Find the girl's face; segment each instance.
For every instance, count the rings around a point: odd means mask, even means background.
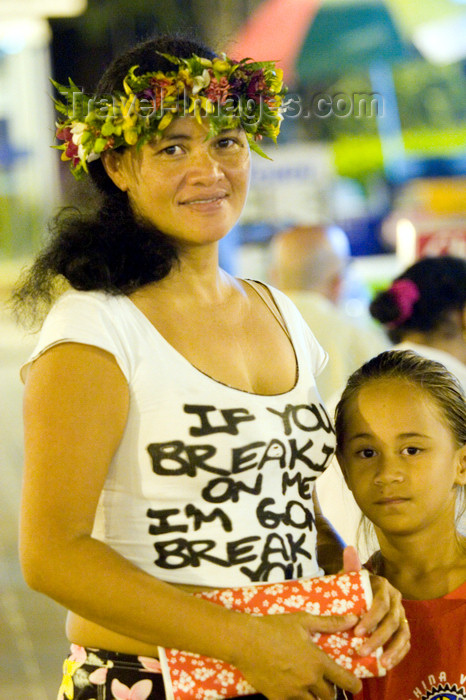
[[[339,459],[349,487],[362,511],[383,533],[406,535],[440,524],[451,527],[454,520],[456,493],[455,485],[466,482],[466,447],[459,448],[439,409],[428,393],[414,384],[398,379],[379,379],[366,384],[345,408],[345,433],[343,447]]]
[[[244,205],[249,183],[250,161],[249,147],[244,132],[239,129],[225,131],[214,137],[207,137],[208,125],[198,123],[194,117],[187,116],[175,119],[163,132],[161,139],[145,145],[138,150],[134,147],[126,149],[122,153],[108,152],[104,160],[107,172],[120,189],[127,191],[131,204],[137,213],[182,245],[197,245],[218,241],[231,229],[238,219]]]

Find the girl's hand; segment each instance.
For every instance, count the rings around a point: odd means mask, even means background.
[[[385,668],[390,669],[399,663],[410,650],[410,631],[401,600],[401,594],[384,578],[370,573],[371,584],[373,593],[373,603],[370,609],[361,619],[355,628],[356,635],[370,634],[369,638],[360,649],[359,653],[364,656],[373,652],[380,646],[384,646],[384,652],[381,658],[381,663]],[[352,571],[359,570],[361,566],[355,547],[347,547],[344,551],[344,571]]]
[[[338,665],[316,645],[309,639],[314,632],[325,632],[330,633],[353,628],[358,619],[356,615],[336,616],[316,616],[306,613],[293,613],[283,615],[274,615],[259,617],[250,616],[246,624],[244,641],[237,653],[234,663],[253,686],[270,700],[311,700],[315,698],[322,700],[334,700],[335,694],[334,684],[352,693],[358,693],[362,687],[360,681],[351,673]]]

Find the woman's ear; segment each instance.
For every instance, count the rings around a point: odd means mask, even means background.
[[[128,191],[128,184],[126,176],[126,171],[123,165],[123,153],[113,150],[109,150],[102,153],[101,156],[103,166],[108,176],[118,188],[124,192]]]
[[[456,478],[455,483],[459,485],[466,485],[466,444],[458,450],[457,457],[457,465]]]

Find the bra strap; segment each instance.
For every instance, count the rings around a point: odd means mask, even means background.
[[[245,282],[251,286],[264,302],[273,315],[284,331],[291,342],[291,337],[282,315],[266,286],[262,283],[254,280],[246,279]]]

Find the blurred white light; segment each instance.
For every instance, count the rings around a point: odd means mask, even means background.
[[[464,14],[456,14],[419,25],[415,30],[413,36],[413,42],[424,57],[429,61],[435,64],[446,65],[459,61],[466,57],[466,13]]]
[[[326,227],[327,235],[333,248],[339,257],[345,260],[349,258],[351,251],[348,237],[344,230],[335,225],[330,225]]]
[[[33,18],[34,17],[53,17],[76,16],[82,14],[85,10],[87,6],[87,0],[1,0],[0,5],[0,21],[17,17]]]
[[[344,302],[344,310],[346,314],[354,318],[363,317],[367,312],[367,303],[359,299],[353,298]]]
[[[416,229],[413,223],[409,219],[403,218],[396,223],[396,255],[404,267],[411,265],[414,261],[416,256]]]
[[[36,19],[18,19],[0,22],[0,51],[6,54],[14,55],[19,53],[28,47],[41,47],[47,45],[51,39],[51,32],[50,27],[46,20],[34,18]]]

